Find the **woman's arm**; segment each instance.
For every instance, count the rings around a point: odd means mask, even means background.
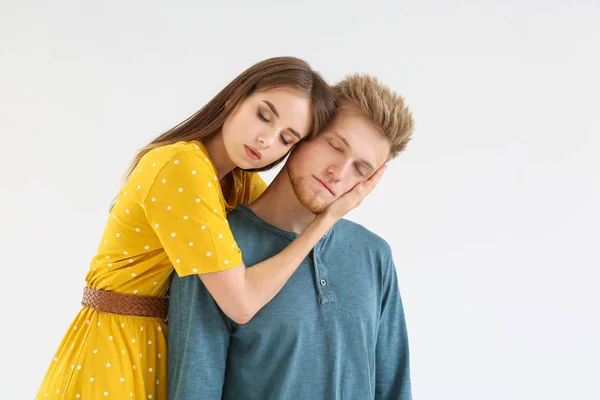
[[[239,324],[244,324],[251,320],[257,312],[277,294],[289,279],[312,249],[336,221],[326,215],[321,214],[289,245],[278,254],[249,268],[242,263],[234,268],[223,271],[203,274],[198,275],[224,313],[235,322]]]
[[[369,180],[359,184],[349,192],[342,196],[329,206],[326,211],[318,215],[311,223],[294,241],[278,254],[249,268],[242,263],[234,268],[223,271],[201,274],[200,278],[223,312],[236,323],[245,324],[280,291],[305,258],[326,232],[341,218],[351,210],[359,205],[362,201],[374,188],[381,177],[386,167],[382,166]]]

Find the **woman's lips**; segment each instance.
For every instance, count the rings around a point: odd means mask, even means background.
[[[245,145],[245,150],[248,157],[254,160],[260,160],[262,156],[260,152],[256,149],[250,146]]]

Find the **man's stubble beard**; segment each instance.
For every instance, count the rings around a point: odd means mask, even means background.
[[[303,177],[296,173],[295,169],[290,165],[286,167],[288,175],[293,190],[297,198],[301,204],[312,213],[316,215],[322,213],[329,206],[319,195],[318,189],[314,189],[314,185],[312,185],[310,181],[313,177]]]

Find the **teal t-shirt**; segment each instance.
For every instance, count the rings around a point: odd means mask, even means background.
[[[411,399],[408,336],[396,272],[390,247],[383,239],[356,223],[342,219],[325,235],[278,294],[248,324],[238,325],[223,314],[197,276],[180,277],[173,275],[170,290],[168,380],[170,400],[204,399],[245,400],[300,400],[377,399],[402,400]],[[240,206],[228,215],[229,224],[243,256],[245,265],[250,266],[276,255],[298,235],[277,228],[261,220],[248,207]]]

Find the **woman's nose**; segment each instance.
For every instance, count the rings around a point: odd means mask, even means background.
[[[275,140],[279,133],[275,130],[274,130],[267,132],[263,132],[263,133],[259,135],[258,140],[260,144],[266,148],[272,146]]]

